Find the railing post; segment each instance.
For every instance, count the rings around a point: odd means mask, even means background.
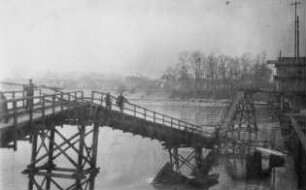
[[[178,124],[180,130],[181,128],[181,120],[178,120]]]
[[[13,146],[15,152],[17,149],[17,116],[18,118],[17,113],[17,107],[16,102],[17,101],[13,100],[13,114],[14,130],[14,135],[13,133],[14,139],[13,137],[14,141]]]
[[[95,93],[96,92],[92,91],[91,96],[91,102],[93,105],[94,99]]]
[[[64,100],[63,99],[64,97],[62,91],[60,95],[61,101],[60,99],[61,105],[61,111],[63,111],[63,104]]]
[[[42,116],[44,119],[45,115],[45,96],[43,96],[41,97],[42,109]]]
[[[70,111],[70,103],[71,99],[69,91],[67,94],[68,96],[68,108]]]
[[[156,122],[156,112],[153,112],[153,121]]]
[[[12,98],[15,99],[15,92],[13,90],[12,94]]]
[[[22,103],[23,109],[25,106],[25,101],[26,103],[25,99],[23,99]],[[24,98],[26,94],[24,90],[22,93],[22,97]]]
[[[134,104],[134,115],[136,118],[136,106]]]
[[[84,91],[81,91],[81,101],[84,101]]]
[[[171,127],[174,127],[172,126],[173,124],[173,118],[171,116]]]
[[[146,108],[144,108],[144,119],[146,119]]]
[[[163,119],[162,120],[164,126],[164,121],[165,115],[163,115]]]
[[[103,93],[101,93],[101,106],[103,106]]]
[[[42,89],[39,89],[39,95],[40,97],[42,93]],[[38,100],[41,101],[41,99]],[[40,102],[39,102],[40,104],[42,103]]]
[[[52,114],[56,113],[55,112],[55,95],[52,95]]]
[[[90,110],[90,115],[93,116],[93,111],[94,99],[95,93],[93,90],[91,93],[91,97]]]

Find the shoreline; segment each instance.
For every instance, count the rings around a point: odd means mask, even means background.
[[[174,104],[181,103],[179,104],[198,105],[202,105],[202,104],[207,106],[207,104],[213,104],[217,106],[219,105],[222,106],[226,106],[230,104],[231,100],[229,99],[191,99],[165,98],[129,98],[127,95],[126,97],[130,102],[137,103],[159,103]],[[257,106],[268,106],[267,102],[259,101],[254,101],[254,105]]]
[[[172,104],[191,105],[195,105],[195,106],[199,105],[203,105],[212,104],[215,106],[227,106],[230,101],[229,100],[225,100],[207,99],[196,99],[198,100],[190,99],[176,99],[158,98],[131,98],[127,97],[128,100],[133,103],[155,103]]]

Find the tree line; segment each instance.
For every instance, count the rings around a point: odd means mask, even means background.
[[[264,52],[260,53],[255,56],[248,54],[244,54],[239,57],[234,57],[223,55],[216,55],[212,53],[207,55],[199,51],[193,52],[184,52],[179,54],[177,64],[167,68],[161,78],[164,83],[163,89],[172,91],[172,97],[188,98],[193,97],[201,97],[205,98],[209,97],[214,98],[227,98],[235,93],[238,88],[263,88],[272,87],[271,77],[272,71],[266,63],[266,53]]]

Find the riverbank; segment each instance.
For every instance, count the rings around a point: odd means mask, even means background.
[[[188,96],[173,96],[173,92],[163,91],[158,91],[144,92],[138,91],[140,92],[128,93],[124,93],[125,97],[132,102],[179,102],[185,104],[193,104],[195,105],[205,103],[202,105],[209,103],[224,104],[222,105],[229,104],[236,97],[228,96],[219,97],[209,96],[197,96],[190,92]],[[266,96],[263,97],[262,94],[254,94],[253,99],[254,97],[254,104],[257,106],[267,106],[267,102],[268,100]]]

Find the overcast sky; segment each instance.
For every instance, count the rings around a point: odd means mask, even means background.
[[[276,58],[282,49],[284,55],[293,56],[293,32],[294,8],[290,6],[291,0],[232,0],[227,6],[225,0],[51,0],[0,0],[0,79],[6,77],[32,77],[48,72],[71,72],[76,71],[109,73],[129,75],[140,75],[152,77],[158,77],[168,66],[177,63],[178,52],[199,50],[207,54],[212,53],[239,56],[246,52],[255,54],[265,50],[270,58]],[[302,0],[303,4],[299,8],[303,38],[301,44],[301,51],[305,52],[305,0]]]

